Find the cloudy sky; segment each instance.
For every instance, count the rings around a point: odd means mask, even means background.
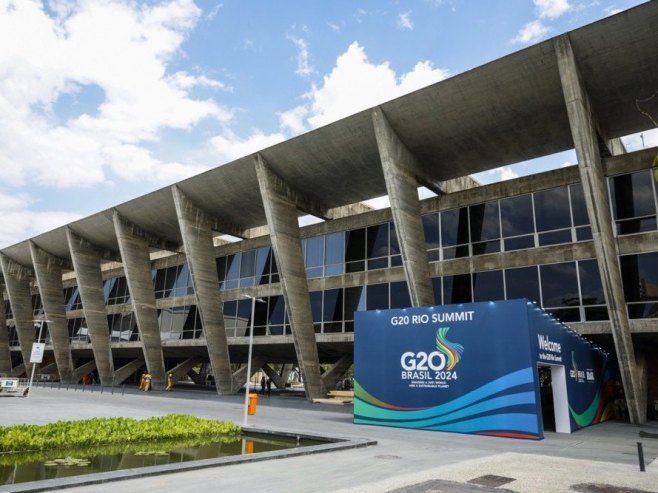
[[[490,61],[544,39],[581,26],[643,2],[639,0],[512,0],[320,1],[168,0],[164,1],[92,0],[0,0],[0,218],[0,248],[107,208],[361,110]],[[563,153],[531,164],[522,163],[477,176],[485,183],[575,162],[574,153]],[[656,133],[644,133],[645,145],[658,145]],[[642,147],[639,135],[628,139],[629,148]]]

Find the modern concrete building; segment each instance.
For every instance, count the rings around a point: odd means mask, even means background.
[[[35,335],[34,320],[45,320],[46,358],[39,371],[71,382],[94,370],[104,385],[118,384],[147,367],[156,388],[163,385],[167,371],[202,382],[210,372],[220,393],[237,392],[245,382],[249,327],[254,324],[253,372],[262,368],[279,385],[293,364],[302,376],[309,399],[334,387],[352,363],[353,313],[358,310],[528,297],[617,356],[631,420],[642,423],[649,403],[658,397],[658,175],[658,148],[626,153],[619,138],[655,127],[658,84],[658,2],[648,3],[544,42],[144,196],[1,250],[0,257],[4,285],[6,330],[0,330],[0,372],[24,375]],[[578,165],[495,184],[478,187],[471,174],[575,148]],[[360,202],[388,194],[391,208],[372,211]],[[301,214],[311,214],[325,221],[302,228],[297,225]],[[419,201],[417,188],[427,186],[437,196]],[[222,234],[240,238],[238,242],[221,241]]]

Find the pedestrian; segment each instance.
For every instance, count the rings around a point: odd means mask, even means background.
[[[272,380],[273,379],[269,378],[268,377],[266,385],[267,387],[267,395],[269,396],[271,394]]]
[[[142,391],[144,390],[145,382],[146,371],[144,371],[140,377],[139,390]]]
[[[151,383],[152,377],[150,373],[146,372],[144,376],[144,386],[143,390],[146,392],[150,391],[151,389]]]
[[[263,375],[261,379],[261,395],[263,395],[265,394],[266,384],[266,379],[264,375]]]
[[[167,377],[167,384],[165,390],[167,391],[171,391],[173,388],[174,384],[173,373],[169,373]]]

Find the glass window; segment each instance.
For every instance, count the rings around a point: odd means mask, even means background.
[[[582,186],[581,184],[574,184],[569,186],[571,202],[571,206],[574,226],[590,225],[590,224]]]
[[[465,244],[469,242],[468,224],[468,208],[464,208],[449,210],[441,212],[440,216],[442,247]]]
[[[189,306],[180,306],[176,307],[170,307],[159,310],[159,323],[161,338],[163,340],[177,340],[182,339],[183,330],[189,314],[190,308]]]
[[[43,314],[44,312],[42,301],[40,294],[34,294],[31,299],[32,299],[33,316],[39,316]]]
[[[133,314],[132,312],[127,314],[111,314],[107,316],[108,324],[110,331],[111,341],[116,342],[135,341],[140,339]]]
[[[447,276],[443,277],[443,294],[444,304],[468,303],[472,302],[471,283],[471,278],[470,274],[460,274],[462,275]]]
[[[324,291],[323,316],[323,321],[328,322],[341,322],[343,319],[343,289],[331,289]]]
[[[442,303],[442,284],[441,277],[436,277],[431,279],[434,295],[434,301],[436,305],[441,305]]]
[[[539,246],[544,246],[558,244],[568,243],[572,242],[572,229],[564,229],[557,231],[552,231],[538,234],[538,242]]]
[[[566,262],[566,263],[543,265],[540,266],[540,272],[543,303],[543,307],[547,308],[552,307],[561,307],[576,306],[580,305],[580,299],[578,291],[578,286],[575,262]]]
[[[380,225],[366,228],[367,233],[367,258],[372,259],[370,258],[388,257],[389,253],[389,225],[388,223]]]
[[[533,248],[535,245],[534,235],[528,235],[526,236],[522,236],[511,238],[506,238],[504,241],[504,247],[505,251],[512,251],[516,250],[529,248]]]
[[[479,272],[473,273],[473,301],[477,302],[482,301],[495,301],[505,299],[504,291],[503,274],[503,270],[493,270],[491,271]]]
[[[285,322],[286,311],[285,306],[285,301],[283,296],[279,295],[280,296],[273,296],[269,298],[269,309],[270,313],[269,320],[269,324],[272,325],[282,326]]]
[[[474,242],[496,239],[500,237],[500,229],[498,203],[497,201],[493,201],[469,207],[470,215],[470,223],[471,241]]]
[[[226,257],[218,257],[220,258],[216,258],[216,263],[218,279],[219,284],[220,288],[221,289],[225,280],[226,272]]]
[[[224,319],[225,328],[227,333],[227,337],[234,337],[236,334],[236,328],[237,320],[236,316],[237,306],[237,301],[225,301],[222,306]]]
[[[256,267],[255,274],[257,282],[255,283],[261,285],[270,283],[270,260],[272,251],[270,247],[264,247],[256,250]]]
[[[591,305],[604,304],[606,303],[603,290],[598,263],[594,258],[590,260],[583,260],[578,262],[580,280],[580,284],[582,300],[582,305]]]
[[[509,269],[505,269],[506,295],[506,299],[520,299],[525,298],[541,305],[538,272],[536,265],[529,267],[525,267]]]
[[[432,213],[422,216],[422,220],[425,240],[427,245],[428,250],[440,248],[439,223],[439,215],[436,213]]]
[[[400,282],[394,282],[390,284],[390,308],[407,308],[412,306],[407,282],[405,280]]]
[[[242,299],[237,301],[236,326],[236,336],[249,336],[251,328],[251,311],[252,299]]]
[[[388,282],[384,284],[376,284],[368,285],[366,289],[367,299],[367,310],[384,309],[389,309],[389,287]]]
[[[345,258],[346,262],[356,261],[365,259],[365,255],[366,233],[365,229],[358,229],[354,230],[348,231],[345,234]]]
[[[622,279],[624,287],[624,294],[627,302],[653,301],[658,299],[658,252],[621,256],[620,260]]]
[[[310,297],[310,301],[313,320],[314,322],[318,323],[322,321],[322,312],[323,306],[322,291],[309,292]]]
[[[80,294],[78,286],[75,286],[64,289],[64,297],[66,306],[65,309],[67,311],[82,309],[82,306]]]
[[[571,216],[569,204],[569,195],[567,187],[561,187],[534,193],[535,218],[536,220],[537,231],[549,231],[571,227]]]
[[[530,194],[503,199],[500,200],[500,207],[502,234],[505,237],[524,235],[534,233],[534,226],[533,215],[532,198]]]
[[[326,235],[326,245],[325,260],[326,265],[342,265],[345,257],[345,241],[343,232]],[[339,272],[331,272],[331,274],[338,274],[342,273],[342,267]]]
[[[255,250],[248,251],[242,252],[240,266],[240,278],[247,278],[255,276],[256,252]]]
[[[344,320],[353,320],[355,311],[362,311],[366,309],[366,290],[362,285],[357,287],[344,288],[345,297],[344,304]]]
[[[656,209],[650,169],[638,172],[617,176],[610,179],[610,188],[611,200],[613,208],[614,219],[627,219],[656,214]]]
[[[306,267],[318,267],[323,265],[324,253],[324,236],[318,236],[305,240],[306,254],[305,259],[306,263]]]

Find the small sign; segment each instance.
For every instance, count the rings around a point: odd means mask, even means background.
[[[30,359],[30,363],[42,363],[45,347],[45,343],[33,343],[32,348]]]
[[[16,379],[0,379],[0,388],[5,389],[16,389],[18,386],[18,380]]]

